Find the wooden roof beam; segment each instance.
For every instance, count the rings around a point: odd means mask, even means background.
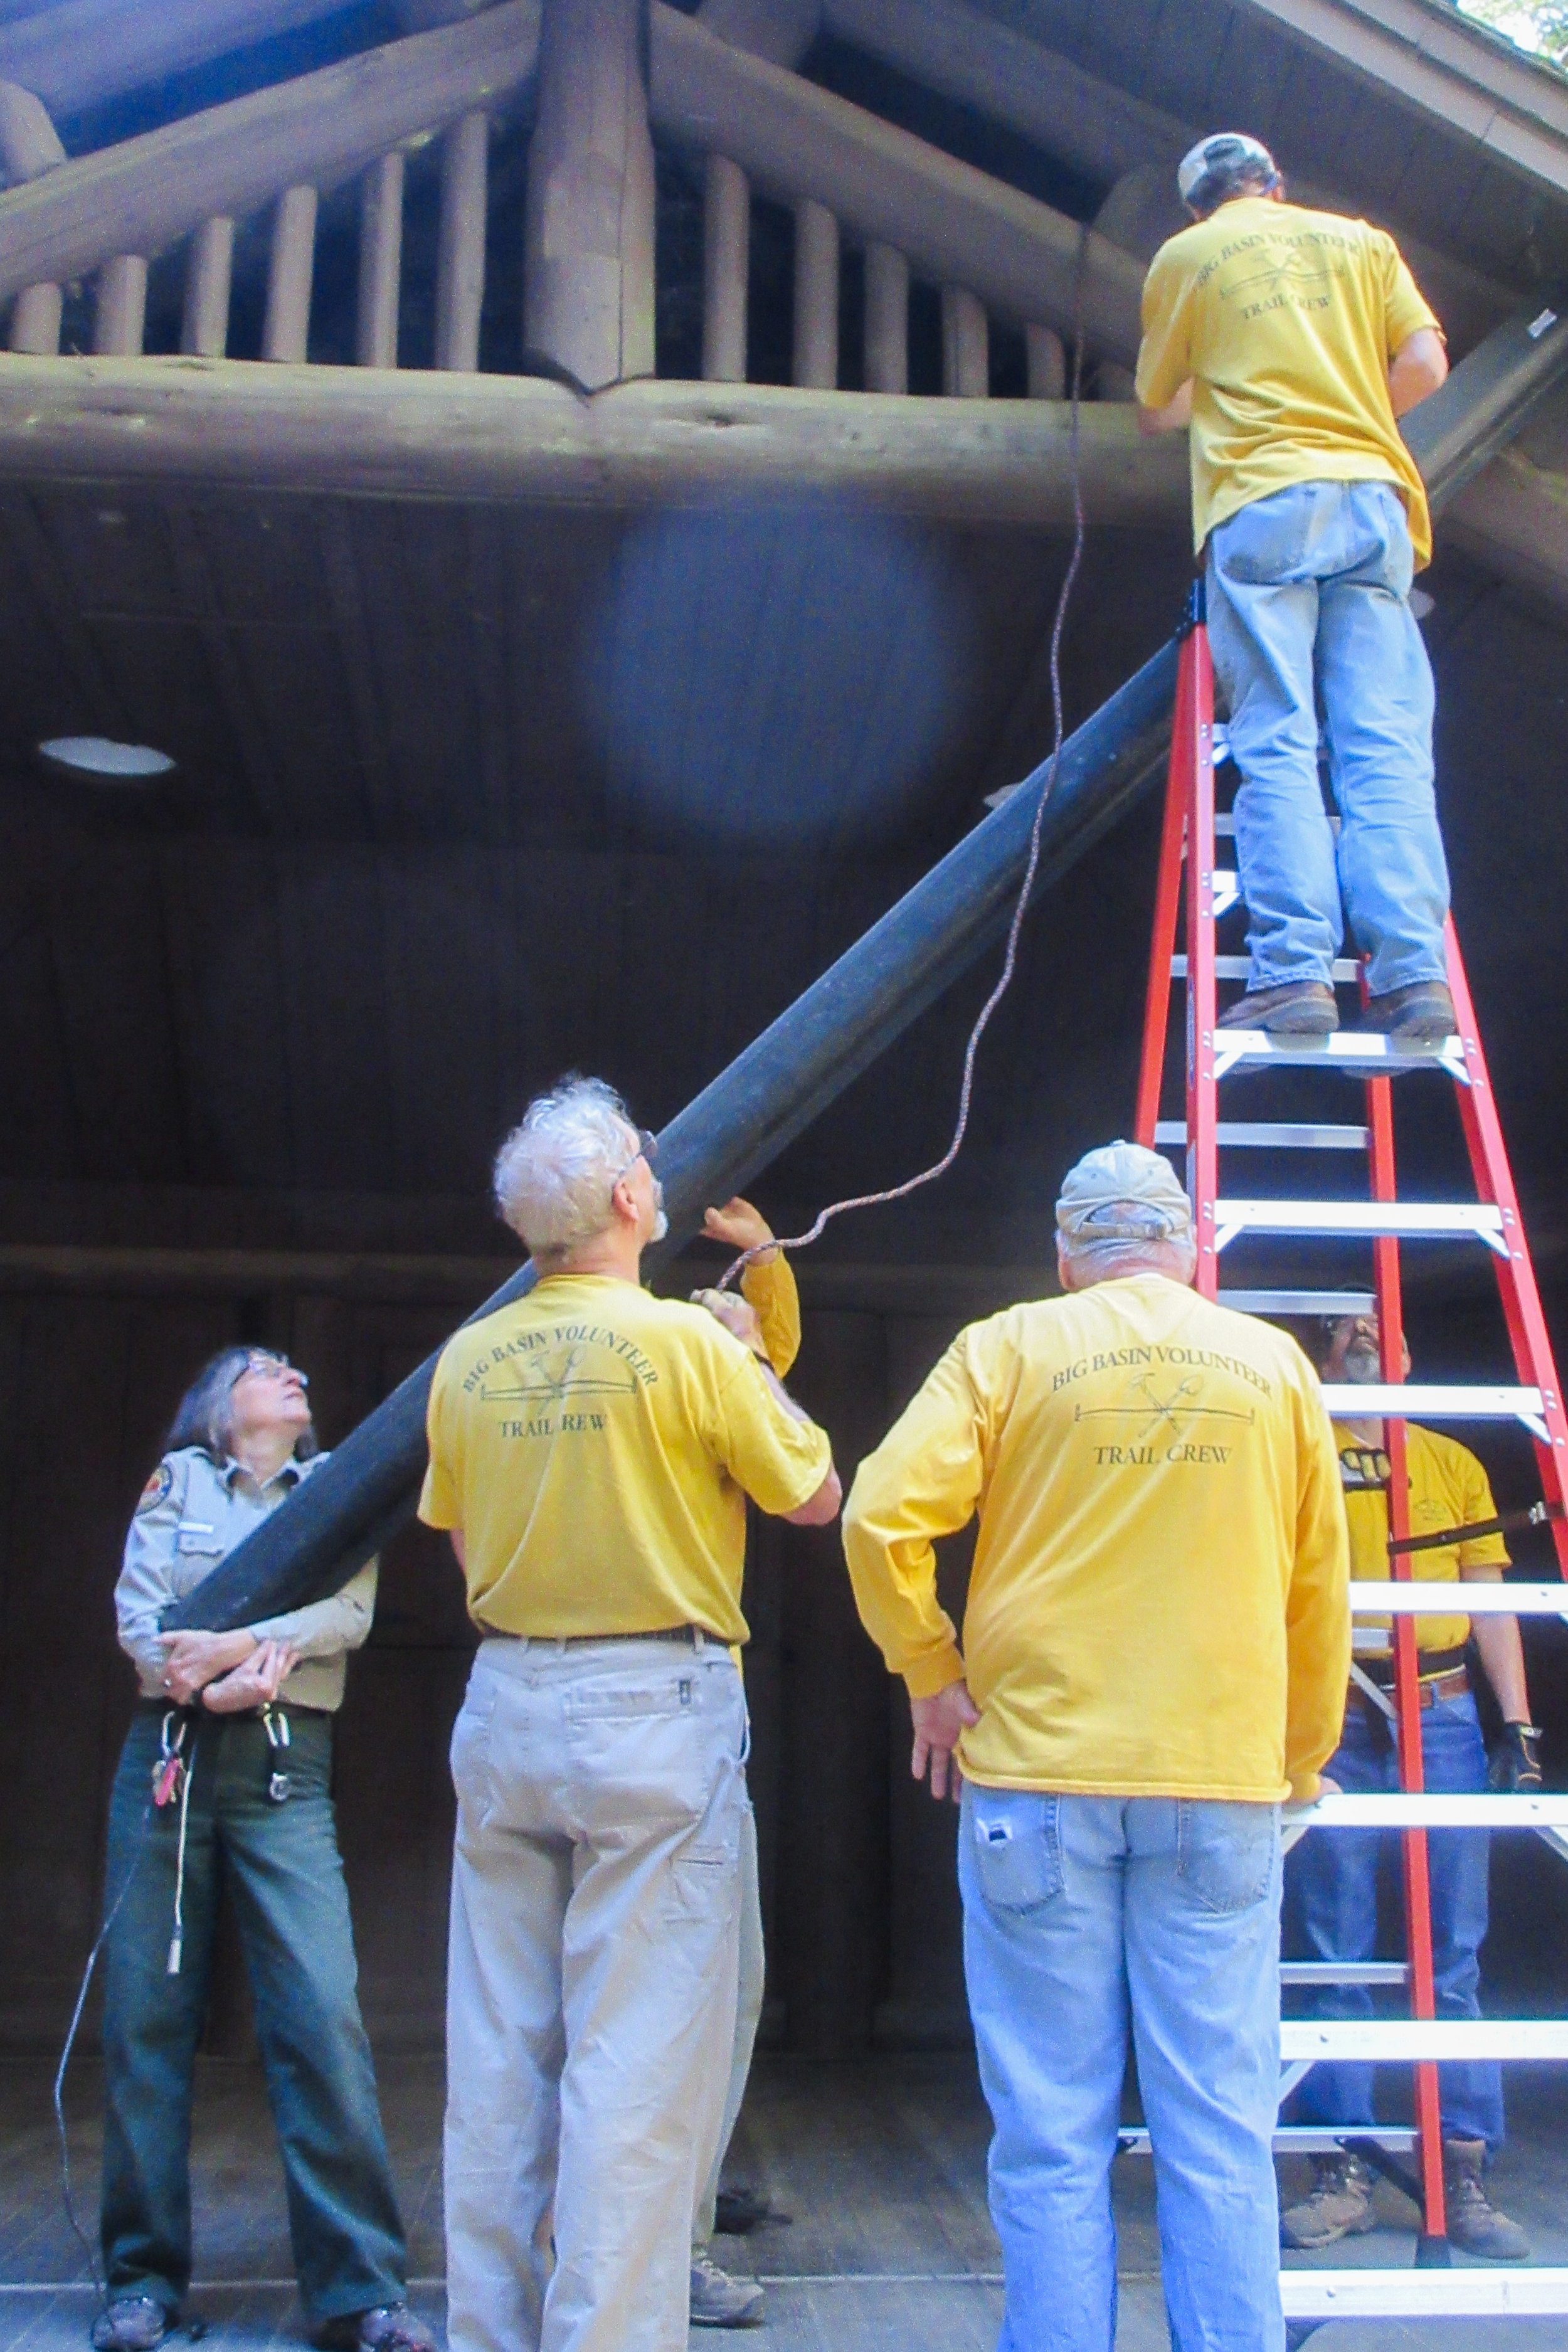
[[[1441,124],[1524,176],[1568,194],[1568,83],[1448,6],[1427,0],[1239,0],[1242,5],[1375,87],[1393,101]]]
[[[510,102],[529,81],[538,62],[542,0],[510,0],[473,19],[393,44],[184,119],[150,133],[63,164],[44,177],[0,195],[0,300],[31,284],[73,279],[125,253],[151,257],[214,215],[243,215],[292,185],[330,186],[356,173],[409,138],[440,131],[478,106]]]
[[[65,117],[170,74],[187,69],[326,16],[341,6],[342,0],[143,0],[143,5],[127,5],[125,0],[66,0],[12,24],[0,26],[0,77],[34,92],[56,116]]]
[[[1071,528],[1068,409],[1041,401],[985,403],[651,380],[615,385],[588,403],[542,379],[174,359],[37,361],[16,355],[0,367],[0,481],[60,478],[240,483],[259,489],[563,503],[624,509],[721,492],[781,498],[837,491],[869,506],[934,517]],[[1143,441],[1127,408],[1089,404],[1079,419],[1085,503],[1090,524],[1184,530],[1190,509],[1184,438]]]
[[[859,237],[892,247],[905,255],[915,270],[940,283],[965,286],[993,311],[1018,324],[1071,322],[1080,238],[1086,240],[1083,303],[1086,339],[1097,352],[1127,362],[1137,353],[1142,268],[1121,249],[1058,212],[783,68],[732,48],[695,21],[654,0],[650,110],[656,128],[703,152],[720,152],[745,172],[761,192],[788,204],[809,200],[826,207]]]
[[[1205,130],[1133,97],[1026,37],[955,0],[824,0],[824,25],[835,37],[1013,131],[1089,178],[1118,183],[1149,166],[1164,174],[1170,204],[1158,214],[1163,235],[1184,223],[1174,191],[1174,164]],[[1401,247],[1460,349],[1481,339],[1514,308],[1518,292],[1401,231]],[[1331,209],[1342,208],[1344,200],[1321,184],[1292,170],[1289,184],[1304,203]],[[1146,261],[1157,238],[1127,245]]]

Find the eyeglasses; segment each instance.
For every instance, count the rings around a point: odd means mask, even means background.
[[[637,1149],[612,1180],[611,1192],[640,1158],[644,1160],[652,1171],[658,1156],[658,1138],[653,1132],[640,1128],[637,1131]]]
[[[250,1373],[259,1377],[277,1379],[289,1375],[302,1387],[309,1387],[309,1377],[303,1371],[291,1366],[286,1355],[262,1351],[252,1351],[242,1368],[236,1375],[236,1381]]]

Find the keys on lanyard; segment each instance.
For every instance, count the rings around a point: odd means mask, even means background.
[[[291,1779],[287,1768],[288,1754],[290,1745],[290,1734],[287,1713],[266,1705],[261,1711],[261,1719],[270,1751],[268,1795],[271,1801],[280,1804],[288,1799],[291,1787]]]
[[[153,1802],[155,1809],[161,1810],[179,1799],[188,1768],[182,1754],[187,1727],[185,1719],[172,1710],[164,1714],[161,1728],[160,1753],[153,1767]]]

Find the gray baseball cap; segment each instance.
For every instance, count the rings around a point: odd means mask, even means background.
[[[1192,1233],[1192,1213],[1188,1197],[1167,1160],[1158,1152],[1137,1144],[1121,1140],[1088,1152],[1066,1177],[1057,1206],[1058,1234],[1067,1243],[1103,1239],[1179,1240]]]
[[[1206,212],[1237,183],[1261,179],[1270,188],[1279,181],[1279,168],[1268,148],[1246,132],[1224,132],[1208,135],[1193,147],[1178,164],[1178,190],[1183,203],[1194,211]]]

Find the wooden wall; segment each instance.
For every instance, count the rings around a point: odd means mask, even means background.
[[[47,2050],[61,2037],[99,1910],[107,1794],[133,1698],[132,1674],[113,1643],[111,1597],[126,1523],[182,1386],[209,1352],[238,1338],[282,1347],[309,1371],[322,1434],[338,1435],[411,1369],[475,1303],[471,1289],[416,1299],[335,1297],[297,1286],[174,1298],[39,1289],[0,1296],[0,1766],[10,1799],[0,1812],[0,2050]],[[754,1536],[747,1599],[755,1637],[747,1664],[754,1720],[752,1783],[762,1824],[771,1941],[771,2031],[819,2053],[864,2045],[889,1998],[930,2012],[956,2000],[956,1903],[951,1889],[951,1822],[909,1787],[907,1716],[855,1616],[836,1531],[808,1533],[763,1522]],[[430,2046],[439,2041],[452,1807],[445,1752],[472,1648],[458,1574],[444,1542],[415,1528],[388,1552],[372,1642],[352,1664],[336,1759],[341,1834],[352,1886],[367,2021],[381,2046]],[[943,1317],[838,1307],[810,1314],[795,1389],[831,1428],[847,1468],[876,1440],[963,1318],[958,1306]],[[243,2046],[246,2029],[230,1946],[214,2002],[216,2046]],[[942,1951],[934,1974],[910,1943],[933,1937]]]
[[[208,1352],[237,1338],[283,1347],[309,1371],[322,1435],[338,1436],[425,1355],[491,1285],[493,1270],[456,1260],[448,1288],[426,1259],[417,1278],[318,1282],[298,1272],[152,1292],[126,1278],[89,1292],[8,1275],[0,1300],[0,2052],[58,2048],[98,1914],[107,1793],[132,1698],[132,1675],[113,1643],[110,1597],[127,1520],[180,1389]],[[953,1852],[954,1815],[910,1781],[908,1708],[857,1622],[836,1531],[804,1532],[763,1520],[753,1529],[746,1601],[754,1638],[747,1660],[769,1957],[768,2038],[816,2055],[952,2042],[965,2032]],[[382,2049],[439,2046],[452,1807],[445,1752],[472,1649],[457,1573],[443,1542],[416,1528],[390,1549],[372,1642],[353,1664],[337,1756],[340,1824],[353,1903],[367,2023]],[[1037,1285],[1028,1273],[961,1276],[918,1268],[814,1270],[806,1276],[805,1349],[791,1385],[832,1432],[846,1475],[908,1398],[961,1322]],[[1568,1928],[1568,1874],[1531,1839],[1499,1855],[1490,1980],[1550,2000]],[[1417,1360],[1436,1378],[1486,1357],[1493,1308],[1415,1302]],[[1568,1635],[1558,1627],[1530,1632],[1534,1703],[1549,1727],[1549,1778],[1568,1780]],[[232,1937],[223,1948],[208,2044],[233,2053],[248,2047],[248,2024]],[[1506,1433],[1483,1441],[1501,1500],[1522,1499],[1531,1473],[1527,1448]],[[960,1615],[968,1551],[959,1543],[942,1564],[944,1600]]]

